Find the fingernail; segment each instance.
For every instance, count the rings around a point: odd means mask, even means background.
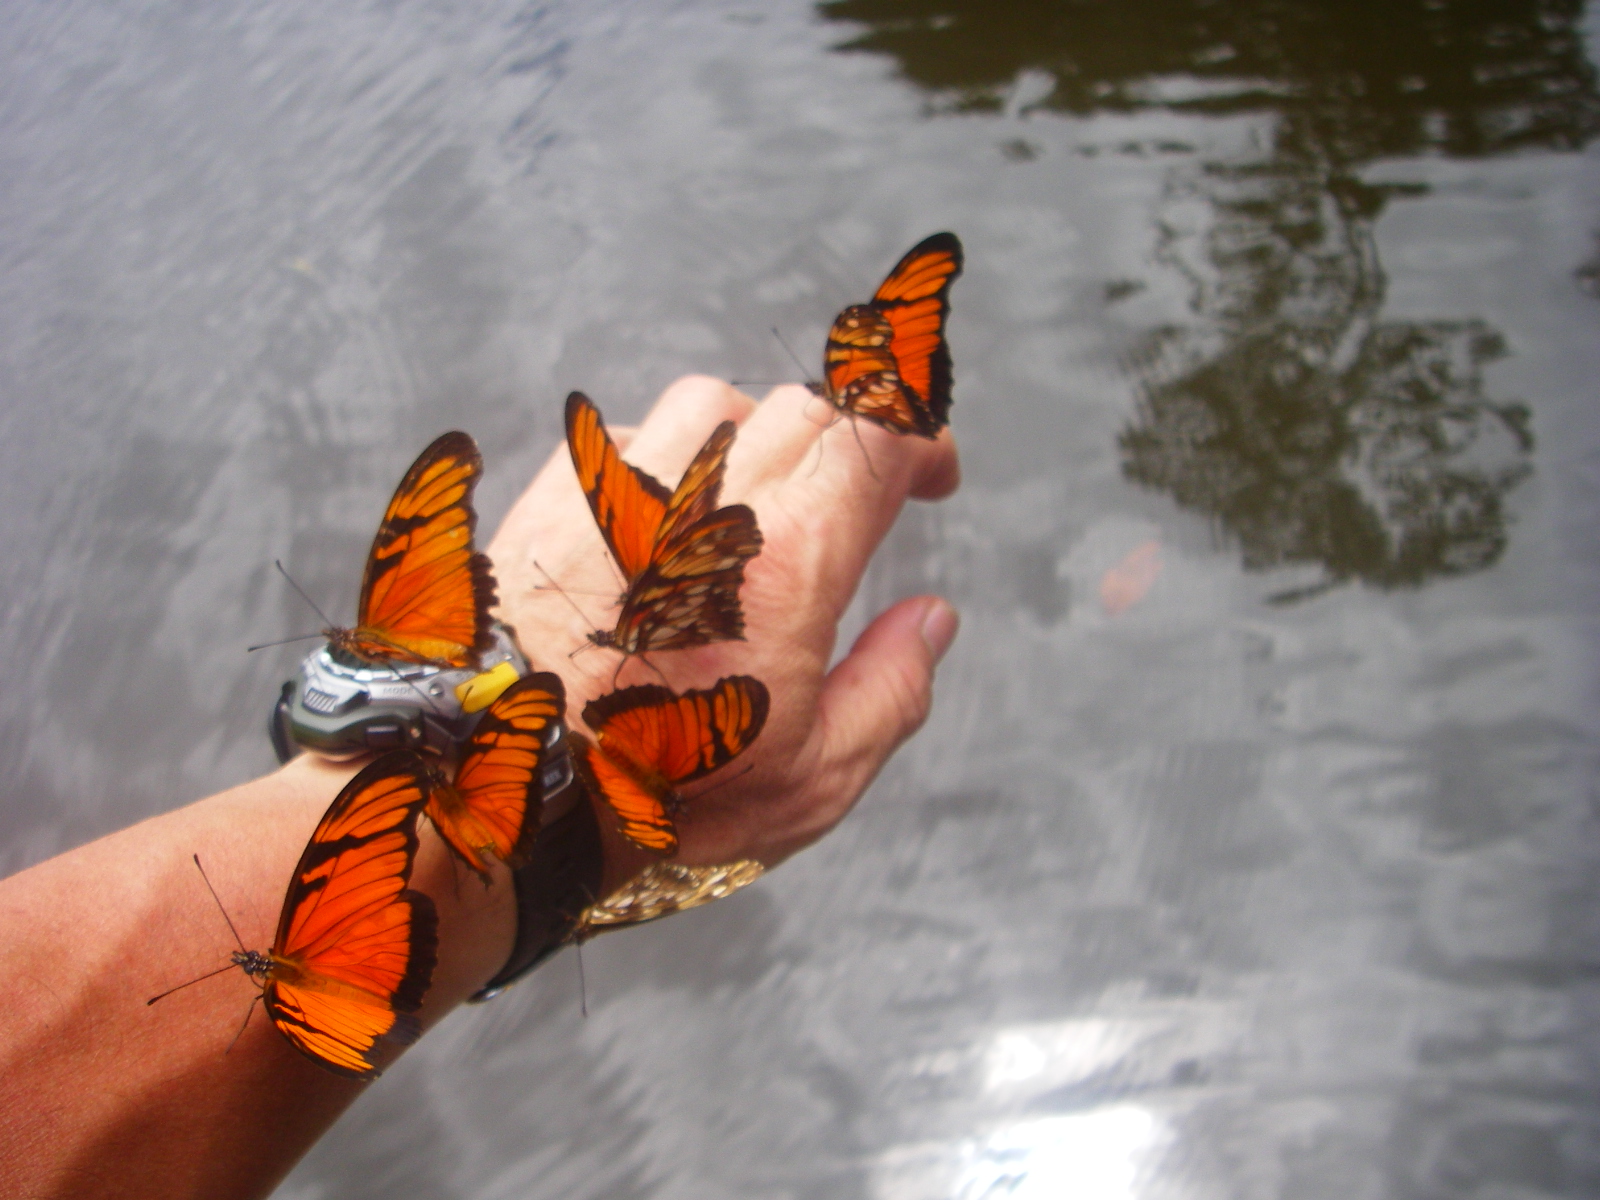
[[[960,620],[958,612],[943,599],[934,598],[926,607],[922,620],[920,632],[935,665],[941,660],[953,642],[959,629]]]

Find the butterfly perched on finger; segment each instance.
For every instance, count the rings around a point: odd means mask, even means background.
[[[895,433],[935,438],[949,422],[953,366],[943,330],[949,310],[949,289],[963,268],[963,247],[954,233],[940,232],[925,239],[903,256],[868,303],[849,306],[836,316],[825,347],[823,378],[807,385],[845,417],[865,419]]]
[[[677,693],[658,685],[635,686],[604,695],[586,705],[582,716],[593,735],[593,741],[574,734],[578,762],[592,791],[602,796],[614,812],[625,836],[638,845],[670,857],[677,852],[678,836],[675,819],[686,803],[681,788],[730,764],[759,736],[769,711],[769,694],[764,684],[749,675],[723,678],[710,688]]]
[[[564,719],[565,693],[561,679],[553,673],[539,672],[518,678],[490,704],[466,741],[453,773],[431,766],[431,788],[425,812],[453,853],[487,885],[490,859],[499,859],[515,869],[523,864],[539,831],[543,770],[550,727]]]
[[[496,599],[489,559],[474,549],[476,515],[471,503],[473,490],[482,473],[482,461],[473,438],[462,432],[449,432],[436,439],[410,467],[391,500],[375,537],[365,566],[355,627],[323,630],[331,649],[363,663],[402,661],[447,668],[475,665],[479,655],[493,645],[489,612]]]
[[[382,1043],[409,1044],[421,1033],[416,1014],[429,987],[436,962],[437,916],[431,898],[408,887],[418,845],[416,822],[429,797],[430,769],[415,752],[401,750],[378,758],[346,784],[320,821],[291,876],[272,948],[266,951],[236,950],[230,961],[262,986],[260,998],[272,1023],[295,1049],[334,1074],[366,1080],[379,1074]]]
[[[742,504],[717,507],[728,454],[737,428],[727,420],[714,430],[672,491],[646,472],[624,461],[594,404],[580,392],[572,392],[565,403],[568,444],[578,479],[603,537],[622,574],[625,585],[615,628],[591,633],[590,641],[628,656],[744,638],[744,617],[739,598],[746,563],[760,552],[763,540],[752,509]]]

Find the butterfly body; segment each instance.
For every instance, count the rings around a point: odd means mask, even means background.
[[[844,415],[867,420],[893,432],[935,438],[948,423],[951,404],[952,364],[944,332],[950,286],[963,270],[963,248],[954,233],[938,233],[924,240],[906,254],[886,278],[869,303],[847,307],[835,318],[824,353],[824,378],[807,386]]]
[[[590,643],[632,655],[744,638],[744,618],[738,596],[747,562],[761,551],[762,539],[753,511],[743,504],[717,507],[728,455],[737,429],[732,421],[721,423],[711,434],[673,491],[622,459],[595,406],[580,392],[569,395],[566,412],[569,447],[578,479],[625,583],[615,627],[590,633]]]
[[[392,498],[367,558],[355,627],[335,627],[323,631],[335,653],[362,663],[400,661],[450,668],[472,665],[493,643],[488,612],[495,602],[495,587],[488,558],[473,548],[476,517],[470,498],[482,471],[482,459],[470,435],[452,431],[435,440],[411,466]]]
[[[658,685],[635,686],[603,696],[585,706],[583,719],[595,736],[593,742],[576,737],[579,763],[594,791],[603,796],[618,818],[623,833],[636,844],[671,856],[679,845],[675,821],[686,803],[681,788],[729,764],[753,742],[763,728],[769,706],[768,691],[760,681],[746,675],[721,678],[712,688],[675,693]]]

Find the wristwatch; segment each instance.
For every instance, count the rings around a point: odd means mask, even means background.
[[[325,644],[305,657],[295,678],[285,682],[269,718],[269,735],[280,763],[293,757],[297,746],[337,761],[397,748],[409,748],[445,757],[466,740],[485,710],[506,688],[531,669],[508,627],[496,621],[491,628],[495,645],[481,654],[477,666],[452,669],[398,661],[376,664],[347,657]]]

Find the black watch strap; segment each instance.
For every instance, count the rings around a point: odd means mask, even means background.
[[[542,827],[526,862],[513,873],[518,912],[517,936],[507,964],[470,999],[475,1003],[489,1000],[556,952],[570,940],[584,910],[594,902],[600,888],[603,860],[599,825],[580,775],[574,771],[567,786],[545,800],[544,809],[561,813]]]

